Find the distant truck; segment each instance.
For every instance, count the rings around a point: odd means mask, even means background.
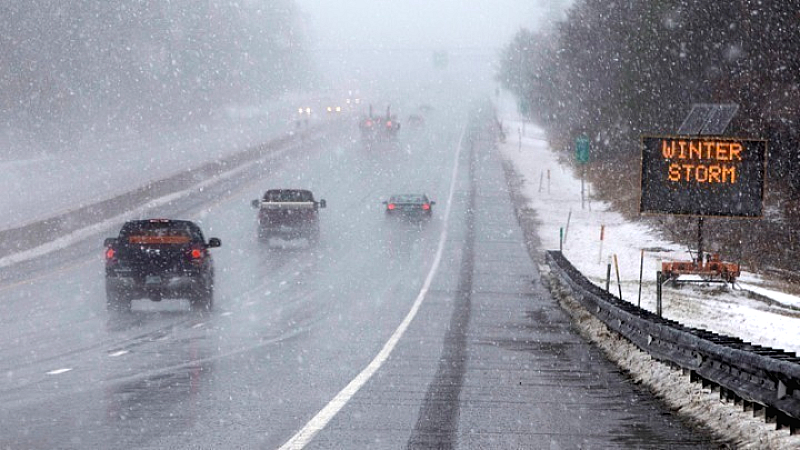
[[[361,132],[362,140],[368,144],[396,139],[400,126],[396,116],[391,113],[390,105],[387,109],[385,117],[374,116],[372,106],[370,104],[368,116],[362,118],[359,123],[359,127]]]
[[[319,209],[327,207],[324,199],[316,201],[311,191],[300,189],[273,189],[265,192],[262,198],[253,200],[251,205],[258,210],[258,226],[257,231],[260,239],[268,240],[274,237],[286,240],[305,238],[312,246],[319,241],[320,234],[319,215]]]

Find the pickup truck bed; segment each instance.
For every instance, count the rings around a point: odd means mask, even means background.
[[[312,244],[317,243],[320,235],[319,218],[319,209],[326,207],[325,200],[315,201],[311,192],[306,190],[282,189],[266,191],[262,199],[253,201],[253,206],[258,208],[258,237],[268,240],[274,237],[285,239],[296,239],[305,238]]]

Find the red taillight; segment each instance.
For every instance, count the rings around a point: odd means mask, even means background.
[[[386,127],[389,128],[393,127],[392,126],[392,122],[391,121],[387,121],[386,123]]]
[[[431,204],[425,203],[422,205],[422,209],[425,210],[430,210],[430,205]]]
[[[373,123],[372,122],[371,120],[367,120],[366,122],[366,126],[370,126],[371,127]]]
[[[205,256],[205,252],[203,248],[199,247],[194,247],[190,248],[187,255],[190,261],[190,262],[197,263],[201,262]]]
[[[108,261],[113,260],[116,254],[115,250],[112,248],[108,248],[105,253],[106,260]]]
[[[396,207],[396,205],[392,203],[390,203],[387,205],[387,209],[390,210],[394,210]]]

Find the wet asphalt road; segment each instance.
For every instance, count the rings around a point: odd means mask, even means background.
[[[186,301],[135,301],[131,314],[110,315],[105,308],[101,241],[116,228],[36,260],[4,269],[0,294],[0,448],[279,448],[297,433],[375,358],[415,304],[437,258],[440,238],[445,237],[438,268],[415,316],[389,356],[353,395],[308,439],[305,448],[704,448],[709,438],[688,429],[622,375],[573,331],[567,317],[543,288],[516,221],[498,156],[485,136],[463,131],[468,118],[433,112],[425,129],[403,130],[398,144],[365,148],[355,137],[355,125],[321,145],[274,157],[233,179],[147,213],[151,216],[198,220],[207,236],[221,237],[224,246],[213,250],[217,272],[216,309],[208,314],[190,312]],[[269,187],[309,187],[329,204],[321,213],[322,241],[318,247],[275,241],[265,245],[255,238],[255,212],[248,203]],[[385,219],[380,201],[392,193],[424,191],[437,201],[433,220],[426,223]],[[445,216],[453,172],[456,176],[449,221]]]

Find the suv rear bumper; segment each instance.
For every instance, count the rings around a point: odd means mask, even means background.
[[[182,274],[155,274],[147,276],[107,275],[106,280],[106,288],[112,290],[130,298],[149,298],[153,299],[170,298],[193,298],[202,294],[210,286],[210,281],[200,273],[186,273]]]

